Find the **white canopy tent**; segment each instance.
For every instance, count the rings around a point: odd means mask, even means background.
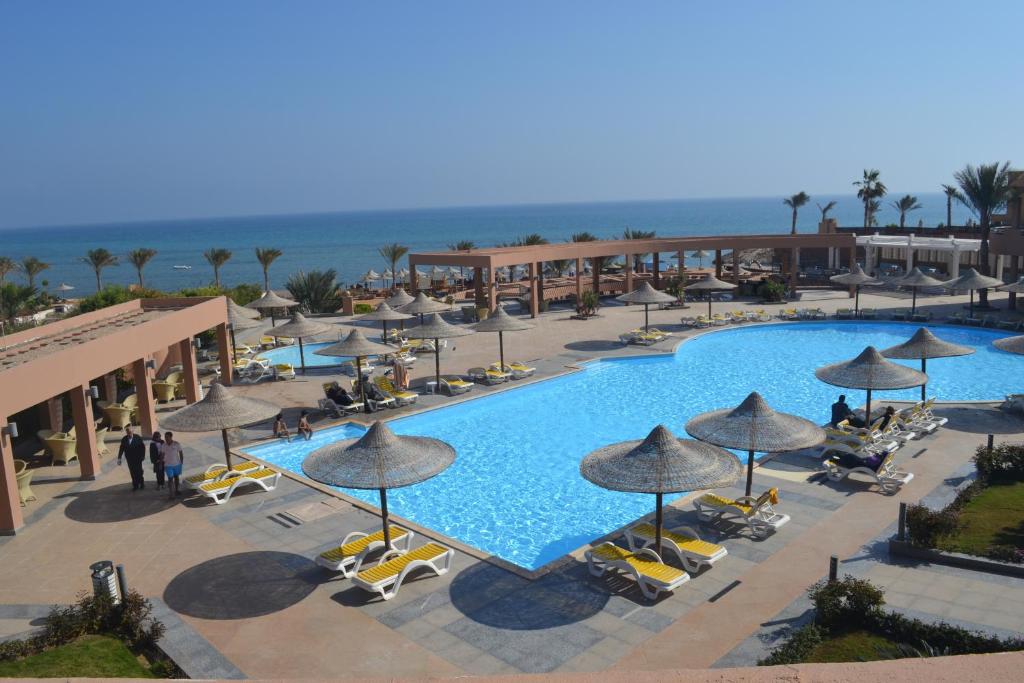
[[[910,272],[915,265],[914,255],[917,250],[947,253],[949,262],[948,273],[951,278],[959,277],[959,273],[962,253],[979,253],[981,246],[981,240],[975,239],[948,237],[923,237],[910,233],[905,236],[881,235],[877,233],[872,235],[857,236],[857,245],[865,249],[865,272],[871,274],[877,271],[881,249],[885,248],[901,251],[906,261],[905,272]],[[999,256],[995,272],[1002,272],[1002,256]]]

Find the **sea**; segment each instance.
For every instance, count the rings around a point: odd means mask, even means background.
[[[129,284],[137,282],[135,270],[127,260],[127,252],[137,248],[154,248],[158,253],[144,270],[146,286],[168,291],[211,284],[214,272],[202,255],[209,247],[230,249],[232,257],[221,269],[221,284],[262,283],[262,271],[253,253],[256,247],[275,247],[283,252],[270,268],[272,288],[283,288],[289,276],[299,271],[335,269],[339,285],[356,284],[370,268],[380,272],[390,266],[377,252],[383,244],[400,243],[414,252],[445,250],[458,241],[469,240],[479,247],[495,246],[535,232],[552,242],[567,241],[574,232],[588,231],[601,238],[616,238],[626,229],[653,230],[660,236],[789,233],[792,211],[777,197],[760,197],[489,206],[228,217],[60,226],[9,228],[0,231],[0,255],[19,260],[33,255],[51,265],[36,280],[52,290],[63,282],[76,288],[68,296],[86,295],[95,291],[95,275],[83,259],[87,251],[101,246],[120,258],[120,265],[103,270],[103,284]],[[862,225],[862,204],[853,195],[816,197],[799,211],[798,231],[816,232],[821,213],[814,203],[838,202],[831,214],[842,225]],[[908,215],[908,233],[920,225],[933,227],[947,219],[944,194],[917,194],[923,208]],[[897,212],[886,201],[878,222],[883,225],[899,222]],[[962,224],[971,216],[964,207],[954,205],[954,224]],[[689,265],[697,265],[697,259],[686,259]]]

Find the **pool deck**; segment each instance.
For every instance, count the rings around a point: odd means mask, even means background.
[[[25,533],[0,539],[0,638],[31,630],[49,605],[68,602],[88,587],[88,565],[101,558],[124,564],[130,584],[152,600],[169,626],[165,647],[175,652],[193,678],[411,678],[524,673],[695,669],[753,665],[779,624],[795,623],[804,613],[803,592],[826,573],[829,555],[838,555],[845,571],[872,578],[888,587],[891,605],[925,618],[946,619],[997,632],[1024,630],[1024,582],[890,561],[880,544],[894,522],[899,501],[914,502],[962,478],[974,450],[990,432],[1007,441],[1024,441],[1024,422],[985,404],[942,405],[950,425],[899,450],[896,463],[915,474],[914,480],[895,496],[882,495],[864,481],[825,482],[814,458],[791,454],[766,461],[755,473],[754,489],[780,488],[780,506],[793,520],[763,541],[752,540],[742,527],[699,525],[686,499],[667,512],[667,525],[689,524],[728,549],[730,555],[673,593],[648,603],[630,582],[591,577],[579,558],[570,558],[536,581],[459,551],[449,575],[413,579],[388,603],[313,565],[312,558],[349,530],[372,530],[380,523],[372,513],[293,480],[285,478],[274,492],[241,493],[221,507],[193,497],[172,501],[152,489],[132,493],[126,472],[108,457],[98,480],[81,483],[57,468],[40,468],[32,485],[39,499],[28,508]],[[641,320],[640,308],[606,307],[601,318],[579,323],[560,310],[542,315],[535,330],[506,336],[507,357],[537,363],[539,375],[552,376],[587,358],[668,352],[679,337],[654,347],[625,349],[614,339]],[[293,381],[244,386],[241,391],[285,405],[289,415],[316,403],[321,383],[338,376],[320,371]],[[457,372],[494,359],[494,334],[459,339],[442,357],[442,371]],[[187,473],[220,461],[219,436],[184,434]],[[679,315],[704,311],[696,306],[687,311],[652,312],[651,324],[676,332]],[[922,308],[938,303],[957,311],[967,296],[922,298]],[[903,301],[862,293],[861,304],[881,309]],[[851,303],[835,296],[797,304],[831,309]],[[419,409],[452,402],[444,397],[422,396]],[[417,364],[417,377],[433,366],[429,356]],[[404,409],[382,414],[390,418],[409,411]],[[749,306],[715,304],[723,310]],[[246,429],[243,439],[262,434]]]

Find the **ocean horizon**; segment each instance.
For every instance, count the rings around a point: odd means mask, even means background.
[[[535,232],[553,242],[566,241],[574,232],[589,231],[601,238],[619,237],[625,229],[654,230],[660,236],[789,233],[791,213],[779,197],[672,199],[372,210],[157,220],[0,229],[0,254],[19,261],[32,255],[52,265],[36,281],[47,280],[51,289],[63,281],[77,288],[73,295],[87,295],[95,291],[95,278],[90,267],[81,260],[89,249],[103,247],[119,258],[122,264],[103,270],[103,284],[129,284],[137,282],[136,272],[125,256],[130,250],[143,247],[158,250],[144,272],[147,285],[164,291],[212,284],[214,273],[203,257],[204,250],[216,247],[232,250],[233,256],[221,269],[221,284],[262,283],[262,271],[252,251],[257,247],[276,247],[284,253],[270,268],[272,287],[283,288],[288,277],[298,271],[335,269],[340,284],[354,284],[371,267],[379,272],[389,266],[377,252],[380,246],[398,241],[413,252],[441,250],[458,241],[471,240],[479,247],[495,246]],[[838,202],[830,214],[843,226],[862,224],[862,204],[852,194],[815,197],[799,212],[798,231],[815,232],[821,214],[815,203]],[[946,220],[946,202],[943,193],[917,194],[923,208],[908,215],[908,233],[918,226],[933,227]],[[878,218],[881,225],[898,222],[898,213],[886,202]],[[954,222],[961,223],[971,216],[964,206],[954,205]]]

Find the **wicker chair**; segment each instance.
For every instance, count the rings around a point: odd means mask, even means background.
[[[109,429],[122,429],[131,423],[132,409],[118,404],[110,404],[103,410]]]
[[[28,468],[28,463],[21,460],[14,460],[16,479],[21,507],[25,506],[27,502],[37,500],[30,486],[34,471]]]
[[[52,457],[52,463],[56,465],[59,461],[62,465],[67,465],[70,461],[78,459],[77,448],[77,441],[69,435],[62,433],[57,433],[43,441]]]

